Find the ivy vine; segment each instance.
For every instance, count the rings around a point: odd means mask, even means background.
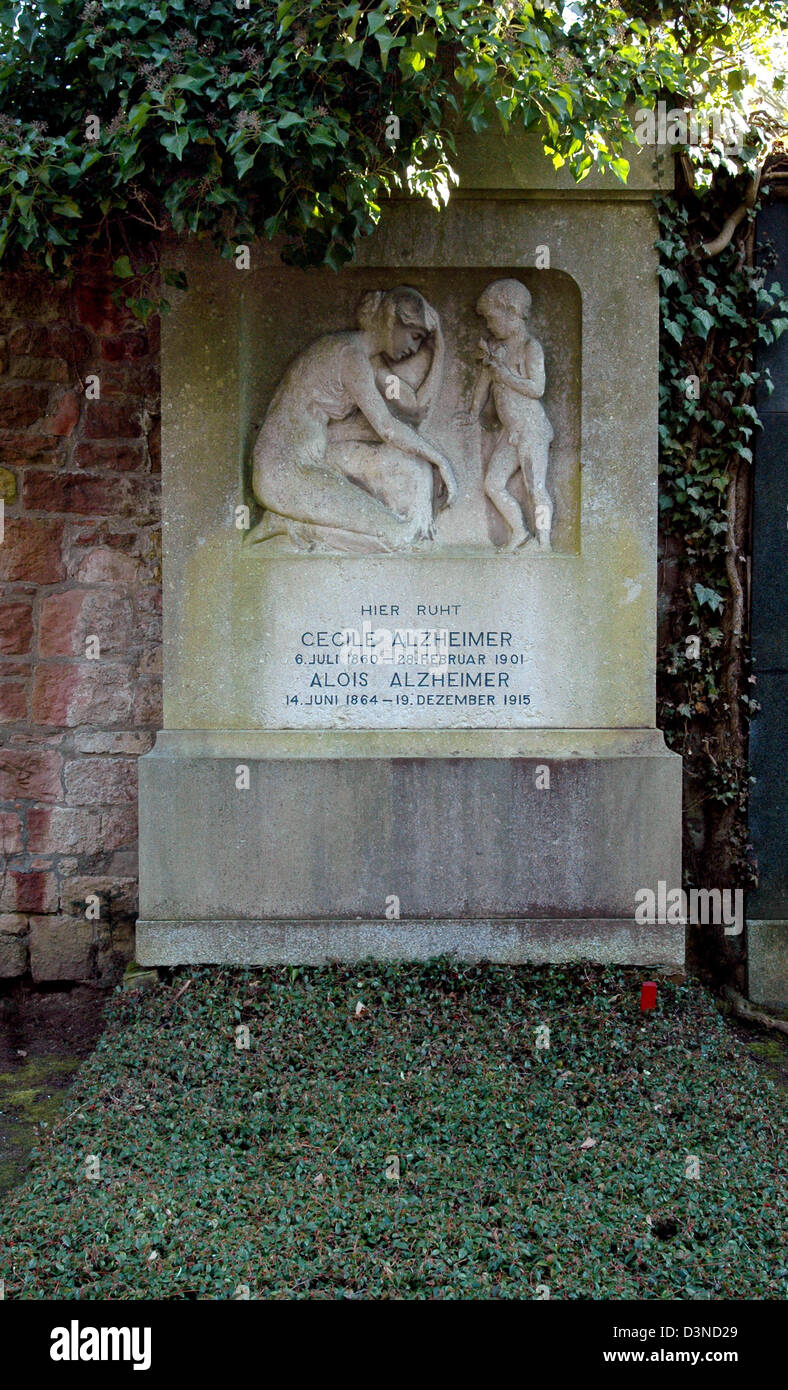
[[[725,867],[717,881],[748,887],[756,881],[747,834],[746,809],[751,780],[747,759],[747,731],[757,705],[747,643],[748,576],[746,561],[753,452],[758,427],[757,394],[771,391],[768,373],[755,365],[759,348],[773,343],[788,327],[788,299],[778,282],[767,283],[768,247],[756,260],[746,252],[753,239],[753,224],[719,256],[709,258],[702,248],[728,192],[710,200],[665,198],[660,206],[661,350],[660,401],[661,510],[663,591],[672,596],[660,646],[658,719],[669,745],[684,756],[688,836],[684,855],[689,877],[696,883],[699,857],[707,875]]]

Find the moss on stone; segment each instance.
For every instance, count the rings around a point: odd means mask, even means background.
[[[39,1126],[50,1126],[55,1122],[65,1100],[67,1083],[80,1064],[80,1058],[45,1055],[28,1058],[23,1065],[13,1070],[0,1073],[0,1148],[4,1155],[0,1168],[0,1195],[4,1194],[20,1180],[27,1168],[31,1151],[37,1143]]]

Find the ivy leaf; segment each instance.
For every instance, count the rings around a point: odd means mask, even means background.
[[[51,224],[47,224],[47,233],[46,231],[47,240],[52,244],[56,246],[67,246],[68,242]]]
[[[171,87],[194,92],[200,92],[212,74],[208,72],[204,74],[192,74],[176,75],[172,80]]]
[[[189,141],[189,134],[187,129],[181,127],[170,133],[164,135],[160,137],[162,145],[172,153],[181,162],[183,153]]]
[[[706,587],[697,582],[694,586],[694,592],[700,606],[708,606],[714,612],[720,611],[724,606],[724,601],[721,595],[714,590]]]
[[[381,28],[376,32],[375,37],[380,48],[381,56],[381,65],[384,71],[387,69],[389,51],[394,47],[402,47],[406,43],[405,39],[394,35],[386,28]]]
[[[422,71],[426,65],[426,59],[422,53],[414,47],[406,47],[403,50],[400,56],[400,67],[401,71],[406,72],[409,67],[415,72]]]
[[[260,147],[256,146],[249,150],[240,149],[236,152],[234,157],[236,170],[238,174],[239,178],[243,178],[248,171],[252,168]]]
[[[134,271],[131,265],[128,255],[123,255],[115,260],[113,264],[113,273],[117,278],[126,279],[134,276]]]
[[[709,311],[696,306],[693,310],[693,327],[695,331],[700,337],[707,338],[709,333],[715,325],[714,317]],[[700,329],[696,326],[700,324]]]
[[[367,13],[367,29],[369,34],[373,35],[385,25],[387,17],[386,10]]]
[[[170,267],[164,270],[164,280],[165,284],[184,290],[187,288],[187,278],[184,271],[175,269]]]
[[[360,65],[364,49],[364,40],[358,40],[348,45],[344,48],[343,55],[344,60],[357,71]]]

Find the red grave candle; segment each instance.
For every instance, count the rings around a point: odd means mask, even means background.
[[[656,1004],[657,992],[657,986],[655,982],[647,981],[642,984],[641,993],[641,1011],[646,1012],[654,1008]]]

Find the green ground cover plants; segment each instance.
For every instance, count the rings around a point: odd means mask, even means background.
[[[182,971],[147,992],[116,992],[109,1004],[107,1028],[56,1122],[42,1128],[33,1168],[7,1199],[0,1221],[0,1261],[8,1298],[212,1299],[253,1298],[538,1298],[567,1299],[784,1299],[788,1290],[785,1099],[699,983],[660,983],[657,1010],[640,1014],[641,970],[463,965],[443,959],[422,964]],[[87,1177],[91,1155],[99,1160],[99,1177]]]

